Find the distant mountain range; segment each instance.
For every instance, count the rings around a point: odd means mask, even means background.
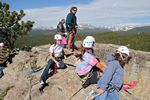
[[[45,35],[46,36],[51,34],[55,34],[57,32],[56,29],[50,29],[52,30],[44,29],[33,29],[29,32],[29,36],[34,36]]]
[[[128,25],[115,25],[109,26],[97,27],[90,25],[80,25],[79,29],[82,31],[88,30],[87,31],[103,32],[129,32],[133,33],[142,32],[150,32],[150,26],[142,26]]]
[[[98,33],[109,32],[124,33],[137,33],[146,32],[150,32],[150,26],[140,26],[142,27],[131,26],[131,25],[129,26],[125,25],[127,26],[123,25],[111,26],[97,27],[90,25],[86,24],[88,25],[84,24],[85,25],[81,24],[83,25],[79,25],[78,30],[79,33]],[[55,28],[51,29],[32,29],[34,30],[30,31],[30,34],[29,32],[30,36],[37,35],[42,35],[40,34],[45,35],[56,34],[57,32]]]
[[[142,27],[136,27],[130,30],[126,31],[128,33],[138,33],[141,32],[139,33],[144,32],[150,32],[150,26],[144,26]]]

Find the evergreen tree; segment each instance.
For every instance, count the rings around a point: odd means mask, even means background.
[[[25,15],[24,11],[22,10],[18,11],[20,12],[14,11],[10,11],[9,8],[9,4],[5,3],[4,3],[0,1],[0,40],[6,43],[10,49],[13,49],[14,47],[15,42],[19,35],[20,36],[25,35],[32,29],[34,22],[29,20],[25,22],[21,20]]]

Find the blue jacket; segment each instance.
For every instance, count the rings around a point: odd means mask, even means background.
[[[76,16],[72,13],[70,13],[67,15],[66,22],[66,27],[67,31],[69,31],[73,29],[73,27],[74,29],[77,24],[77,20]]]
[[[122,67],[118,61],[119,60],[115,60],[115,58],[111,55],[110,54],[107,58],[108,62],[108,65],[103,75],[99,80],[97,84],[97,88],[98,87],[103,90],[105,90],[108,86],[110,83],[116,86],[117,87],[119,88],[117,89],[121,89],[124,81],[123,80],[124,76],[123,75],[124,71]]]
[[[121,89],[123,84],[123,69],[119,62],[116,60],[115,59],[112,55],[109,55],[107,59],[108,61],[108,65],[103,75],[99,80],[97,84],[97,88],[98,87],[103,90],[105,90],[109,85],[110,84],[114,85],[119,89]],[[96,99],[93,100],[120,100],[119,94],[117,89],[113,90],[112,91],[110,90],[106,91],[102,94],[94,98]]]

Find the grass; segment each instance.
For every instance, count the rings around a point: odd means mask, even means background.
[[[91,35],[95,37],[96,38],[96,42],[101,43],[106,43],[106,44],[108,43],[120,45],[126,45],[133,49],[138,50],[146,51],[150,52],[150,33],[134,34],[124,34],[109,32],[105,32],[107,33],[101,33],[89,34],[85,34],[81,33],[83,34],[78,33],[76,37],[76,40],[83,40],[87,35]],[[25,36],[21,38],[18,39],[16,43],[16,46],[22,48],[20,47],[27,46],[36,46],[52,43],[54,34],[50,35],[50,34],[48,35],[40,35],[29,37],[30,36]]]

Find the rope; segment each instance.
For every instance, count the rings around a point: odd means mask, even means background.
[[[73,94],[68,100],[70,100],[84,88],[82,86],[78,91]]]
[[[141,100],[139,98],[135,97],[132,93],[127,90],[123,90],[132,97],[135,99],[133,100]]]

